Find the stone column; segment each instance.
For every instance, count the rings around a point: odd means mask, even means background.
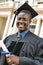
[[[35,30],[34,34],[38,35],[39,37],[41,27],[42,21],[41,23],[41,18],[38,18],[37,21]]]
[[[42,19],[42,24],[40,32],[40,35],[39,35],[42,39],[43,37],[43,21]]]

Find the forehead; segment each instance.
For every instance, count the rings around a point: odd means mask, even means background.
[[[18,17],[29,17],[29,14],[28,14],[24,12],[20,12],[17,16]]]

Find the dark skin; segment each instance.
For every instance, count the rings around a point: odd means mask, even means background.
[[[29,14],[21,12],[17,17],[17,27],[20,32],[22,32],[26,30],[26,28],[27,30],[30,23],[30,18]]]
[[[22,32],[26,30],[27,28],[28,30],[28,27],[31,21],[30,20],[30,15],[26,13],[22,12],[20,13],[19,13],[17,17],[17,21],[16,25],[19,31]],[[10,55],[6,56],[6,58],[8,65],[13,65],[11,64],[18,65],[19,65],[19,57],[15,55],[11,55],[9,56]]]

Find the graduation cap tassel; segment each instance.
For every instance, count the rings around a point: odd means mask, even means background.
[[[15,18],[16,18],[16,14],[15,13],[14,19],[12,24],[12,28],[14,26]]]
[[[16,20],[17,10],[14,17],[14,19],[12,24],[12,28],[14,26],[15,18]]]

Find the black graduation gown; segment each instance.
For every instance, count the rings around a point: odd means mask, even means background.
[[[29,31],[25,36],[25,37],[21,39],[18,41],[17,36],[17,34],[14,34],[7,37],[4,41],[4,42],[6,45],[6,47],[10,50],[8,51],[15,52],[14,50],[15,44],[18,44],[15,42],[19,42],[17,43],[21,45],[21,49],[20,46],[18,46],[19,50],[18,49],[16,50],[17,52],[13,54],[18,55],[20,58],[19,57],[20,61],[19,65],[43,65],[43,39],[40,38]],[[21,44],[22,42],[22,46]],[[17,53],[18,54],[16,54],[16,53]]]

